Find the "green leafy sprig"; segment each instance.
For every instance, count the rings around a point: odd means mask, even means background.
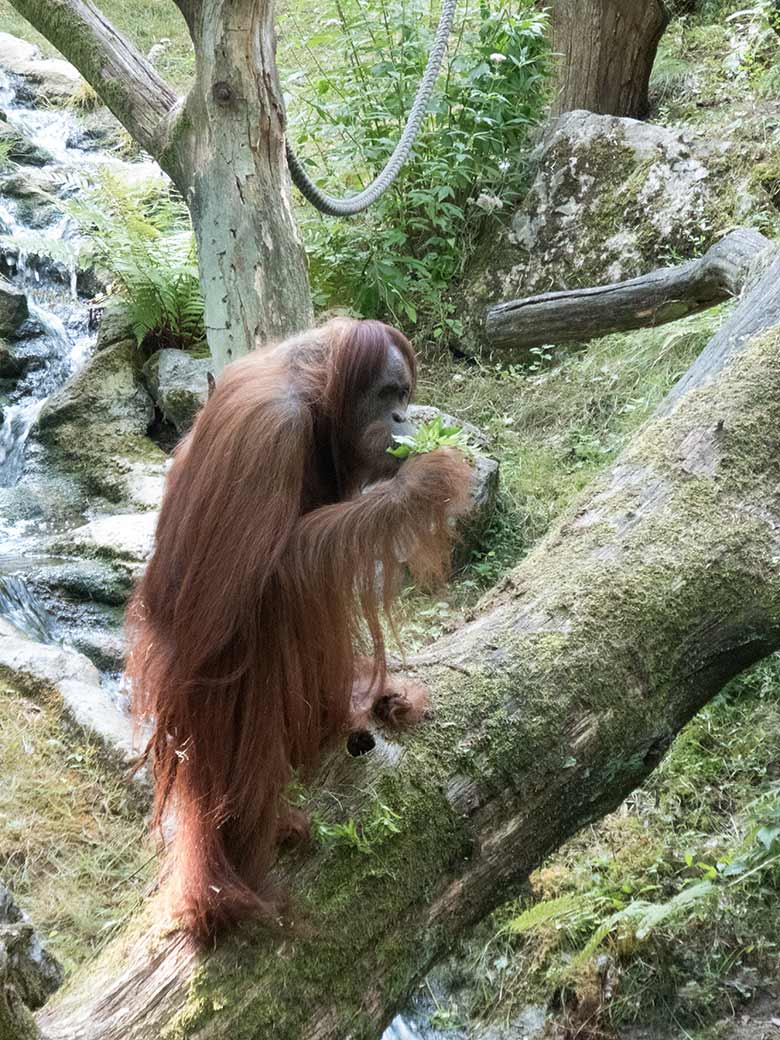
[[[441,447],[451,447],[456,448],[469,455],[473,454],[467,435],[461,427],[455,426],[447,426],[441,416],[437,416],[428,422],[422,423],[413,435],[394,435],[396,446],[387,449],[388,453],[396,458],[404,460],[413,455],[427,454]]]

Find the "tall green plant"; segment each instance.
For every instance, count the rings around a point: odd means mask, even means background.
[[[434,339],[460,327],[445,294],[462,270],[477,230],[509,202],[520,186],[523,150],[529,129],[543,109],[548,55],[545,18],[529,0],[512,0],[495,8],[486,0],[476,10],[465,5],[454,33],[445,70],[411,158],[397,183],[365,215],[343,221],[321,216],[307,206],[301,214],[316,305],[323,307],[346,307],[364,316],[385,318],[406,325],[418,323]],[[289,51],[301,66],[287,78],[293,138],[310,162],[310,174],[331,191],[360,189],[383,166],[398,138],[430,50],[438,14],[434,0],[376,0],[369,9],[358,0],[335,0],[334,17],[311,33],[291,15]]]
[[[85,240],[79,262],[85,264],[85,257],[113,277],[112,292],[124,298],[138,343],[149,342],[156,348],[170,346],[191,350],[205,346],[205,329],[194,239],[185,203],[166,182],[155,180],[128,185],[110,171],[104,171],[95,185],[82,193],[79,199],[66,203],[67,212],[77,221]]]

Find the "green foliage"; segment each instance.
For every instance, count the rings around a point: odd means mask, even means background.
[[[156,349],[167,347],[194,350],[202,348],[205,342],[204,319],[194,240],[185,204],[166,183],[156,181],[128,185],[106,170],[95,186],[83,192],[79,199],[65,204],[66,210],[78,223],[88,243],[79,259],[82,264],[87,259],[113,276],[112,291],[125,299],[132,326],[139,344],[146,342]]]
[[[316,816],[312,822],[314,834],[322,844],[332,846],[347,846],[365,855],[370,855],[389,837],[400,832],[399,822],[401,817],[386,805],[380,802],[373,805],[369,818],[364,823],[351,819],[341,823],[329,823]]]
[[[396,435],[393,439],[398,443],[396,447],[387,449],[388,453],[399,459],[406,459],[412,455],[426,454],[443,447],[454,447],[466,453],[471,451],[467,436],[461,427],[455,426],[446,426],[441,416],[437,416],[429,422],[422,423],[413,435]]]
[[[780,46],[780,10],[774,0],[755,0],[752,4],[746,5],[726,19],[727,24],[733,24],[741,34],[745,42],[740,57],[740,72],[747,77],[760,95],[773,96],[780,81],[780,62],[777,57]]]
[[[11,141],[4,139],[0,141],[0,171],[5,169],[11,165],[11,161],[9,157],[12,145]]]
[[[321,216],[307,206],[301,214],[316,305],[346,307],[363,316],[384,318],[402,325],[416,324],[434,339],[461,328],[445,295],[463,268],[474,235],[517,192],[527,131],[542,111],[547,63],[546,18],[527,0],[511,0],[495,8],[485,0],[476,12],[466,10],[456,28],[443,75],[413,153],[398,182],[365,214],[345,221]],[[438,13],[432,0],[380,0],[370,14],[357,0],[336,4],[336,16],[311,31],[290,17],[292,37],[299,43],[288,48],[301,66],[287,77],[293,141],[305,154],[317,183],[336,194],[361,189],[382,167],[396,144],[429,53]],[[318,56],[332,54],[327,70]]]

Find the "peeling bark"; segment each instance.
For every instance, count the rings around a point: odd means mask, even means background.
[[[157,905],[38,1014],[38,1025],[46,1040],[150,1040],[159,1036],[251,1040],[375,1040],[425,972],[467,928],[517,892],[530,872],[577,830],[615,808],[654,768],[681,727],[734,675],[780,646],[780,281],[773,267],[739,307],[723,332],[716,372],[700,366],[606,472],[588,489],[528,558],[486,599],[473,620],[408,663],[432,687],[436,718],[401,739],[378,732],[375,751],[356,759],[336,752],[308,797],[308,807],[330,821],[372,822],[369,853],[342,843],[284,854],[276,870],[290,891],[297,929],[248,929],[208,956],[194,954],[180,935],[168,933]],[[397,815],[392,829],[381,827],[385,806]]]

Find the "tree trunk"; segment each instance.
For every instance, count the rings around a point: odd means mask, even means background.
[[[276,69],[272,0],[176,0],[192,34],[196,57],[196,80],[183,103],[136,49],[86,0],[10,0],[16,8],[73,63],[135,139],[161,164],[187,200],[196,234],[208,340],[217,368],[259,346],[287,336],[311,324],[312,314],[305,255],[292,210],[284,147],[285,113]]]
[[[204,4],[191,25],[198,62],[197,75],[181,116],[182,130],[172,155],[163,155],[163,163],[186,197],[197,239],[209,345],[219,368],[252,349],[310,326],[313,318],[304,251],[290,201],[290,186],[285,154],[285,114],[275,61],[275,43],[272,0],[214,0]]]
[[[715,244],[700,258],[675,267],[665,268],[622,282],[582,289],[551,292],[502,303],[486,309],[483,339],[487,349],[519,351],[541,345],[585,341],[612,333],[661,325],[701,311],[740,294],[758,255],[772,247],[769,239],[753,229],[735,229]]]
[[[648,89],[650,76],[659,42],[669,20],[669,15],[661,0],[554,0],[552,7],[552,43],[557,62],[552,109],[553,115],[581,108],[597,113],[643,119],[649,111]]]
[[[343,750],[329,760],[307,806],[329,822],[355,820],[369,848],[360,850],[347,840],[283,855],[276,870],[291,892],[297,929],[257,930],[225,942],[212,956],[196,955],[179,935],[171,935],[155,905],[89,969],[84,971],[37,1016],[42,1035],[50,1040],[155,1040],[160,1036],[252,1040],[375,1040],[418,981],[462,932],[517,892],[531,871],[578,829],[615,808],[655,767],[681,726],[735,674],[780,646],[780,332],[780,257],[722,330],[715,374],[702,367],[662,416],[650,421],[618,459],[576,503],[528,558],[484,602],[476,619],[409,662],[410,669],[432,686],[435,718],[401,739],[377,732],[372,753],[353,759]]]

